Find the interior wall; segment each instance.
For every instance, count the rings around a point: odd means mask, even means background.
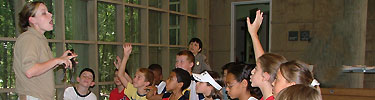
[[[375,41],[375,38],[366,37],[366,32],[375,32],[375,28],[368,28],[375,26],[372,22],[374,21],[374,14],[369,14],[369,20],[367,20],[367,12],[374,12],[373,7],[369,6],[373,1],[368,2],[367,0],[289,0],[285,1],[279,0],[271,0],[271,39],[270,51],[284,56],[289,60],[293,60],[297,59],[315,65],[315,72],[319,72],[319,74],[315,74],[322,79],[329,79],[334,76],[333,74],[337,74],[342,65],[361,65],[365,64],[365,54],[367,54],[366,59],[366,64],[375,64],[374,57],[370,55],[375,52],[375,46],[371,46],[365,42]],[[212,0],[210,3],[210,23],[209,27],[210,33],[210,63],[217,71],[221,72],[220,67],[229,62],[230,52],[230,21],[231,17],[230,12],[231,6],[231,2],[236,2],[240,0]],[[310,31],[310,41],[288,41],[288,31]],[[375,36],[375,34],[370,36]]]
[[[367,19],[367,26],[366,33],[367,31],[366,38],[366,57],[365,64],[369,66],[375,66],[375,1],[373,0],[368,0],[368,4]]]

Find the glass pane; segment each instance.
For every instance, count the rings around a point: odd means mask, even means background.
[[[116,26],[116,10],[115,5],[106,3],[103,3],[99,2],[97,6],[98,6],[98,41],[112,41],[112,42],[116,41],[116,30],[115,32]]]
[[[13,67],[13,50],[14,42],[8,42],[0,41],[0,69],[3,69],[1,70],[0,71],[0,88],[15,88],[15,75],[14,71],[12,67]],[[5,98],[4,100],[6,100]]]
[[[197,19],[193,18],[190,18],[189,16],[188,21],[188,39],[186,40],[190,40],[192,38],[197,37]]]
[[[149,50],[149,60],[150,64],[157,64],[162,65],[162,61],[163,57],[161,56],[163,56],[161,50],[162,52],[162,48],[160,47],[150,47]]]
[[[169,56],[170,60],[170,71],[175,68],[176,56],[179,51],[183,50],[183,48],[170,48],[170,52]]]
[[[117,87],[113,84],[109,85],[99,85],[99,87],[100,95],[99,100],[109,100],[109,96],[111,91],[115,88]]]
[[[188,12],[189,14],[193,14],[196,15],[197,13],[197,0],[188,0]]]
[[[26,0],[26,2],[40,1],[44,2],[48,9],[48,11],[53,15],[52,17],[54,21],[55,19],[55,15],[54,17],[55,13],[55,12],[53,8],[54,8],[54,1],[56,0]],[[44,33],[45,37],[48,39],[54,39],[55,37],[54,30],[50,31],[48,31]],[[55,21],[52,22],[55,24]],[[54,28],[55,30],[55,26],[54,24]]]
[[[65,26],[65,38],[68,40],[88,40],[87,27],[87,8],[87,2],[80,0],[64,0],[64,6]]]
[[[141,29],[140,22],[141,24],[140,15],[141,17],[140,9],[136,8],[129,7],[125,7],[125,37],[125,41],[128,42],[134,43],[138,43],[142,40],[140,40]]]
[[[123,0],[127,3],[140,4],[140,0]]]
[[[140,56],[141,49],[140,51],[141,47],[137,46],[133,46],[133,49],[131,54],[127,63],[127,67],[126,68],[129,72],[128,74],[133,77],[135,74],[137,69],[140,68],[141,54]]]
[[[118,55],[117,54],[117,47],[121,47],[120,46],[112,45],[100,45],[98,46],[99,56],[99,74],[98,72],[99,76],[99,81],[102,82],[109,81],[113,81],[114,75],[115,70],[116,68],[113,63],[115,61],[116,57],[117,56],[122,56]]]
[[[159,12],[153,11],[149,11],[149,43],[154,44],[160,44],[161,42],[162,37],[161,36],[161,30],[162,32],[161,23],[161,13]]]
[[[180,0],[170,0],[169,7],[171,11],[175,11],[180,12]]]
[[[169,37],[170,45],[177,45],[181,44],[180,41],[180,16],[174,14],[170,14],[170,19],[169,23],[170,21],[169,25],[170,23],[169,33]]]
[[[12,0],[0,0],[0,23],[0,37],[16,37],[16,30],[15,28],[17,24],[15,23],[14,14],[15,16],[14,5],[14,1]]]
[[[18,95],[14,92],[10,92],[6,93],[0,93],[0,99],[3,100],[17,100],[18,99]]]
[[[152,7],[161,8],[162,7],[162,3],[161,0],[149,0],[149,6]]]

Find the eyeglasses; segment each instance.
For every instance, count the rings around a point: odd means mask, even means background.
[[[230,89],[234,86],[238,84],[238,82],[233,83],[229,84],[227,82],[226,87],[228,87]]]

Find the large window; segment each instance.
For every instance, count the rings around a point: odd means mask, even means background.
[[[186,49],[188,40],[193,37],[200,37],[205,42],[204,38],[209,36],[202,33],[209,30],[206,28],[200,28],[200,25],[208,25],[208,14],[203,14],[208,8],[203,6],[208,4],[207,0],[0,0],[0,84],[0,100],[13,100],[19,98],[15,92],[15,77],[12,66],[13,62],[13,47],[19,32],[20,27],[17,24],[17,11],[21,10],[25,2],[40,1],[44,1],[48,9],[53,15],[54,30],[44,34],[47,38],[54,57],[59,57],[66,49],[73,49],[79,55],[77,59],[79,63],[73,70],[67,70],[65,74],[62,67],[55,68],[56,100],[62,100],[64,89],[77,83],[76,78],[83,68],[90,68],[94,70],[95,74],[95,87],[91,89],[100,100],[107,100],[112,89],[116,87],[113,82],[115,67],[113,63],[118,55],[121,59],[123,55],[122,43],[133,43],[133,49],[127,64],[127,68],[129,75],[133,77],[137,69],[142,67],[145,68],[152,64],[160,64],[163,68],[163,74],[165,78],[174,67],[176,54],[181,50]]]

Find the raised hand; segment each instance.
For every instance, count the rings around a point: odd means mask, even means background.
[[[119,70],[120,65],[122,60],[121,59],[119,56],[117,56],[115,61],[113,62],[117,70],[118,68]]]
[[[263,13],[263,11],[262,13],[259,9],[256,13],[256,17],[253,23],[250,23],[250,20],[248,16],[247,19],[247,24],[248,30],[251,36],[252,35],[256,35],[259,29],[261,24],[262,24],[263,16],[262,17]]]
[[[123,43],[124,54],[124,58],[127,57],[129,57],[130,53],[131,55],[132,49],[132,45],[129,43],[125,43],[124,45]]]

